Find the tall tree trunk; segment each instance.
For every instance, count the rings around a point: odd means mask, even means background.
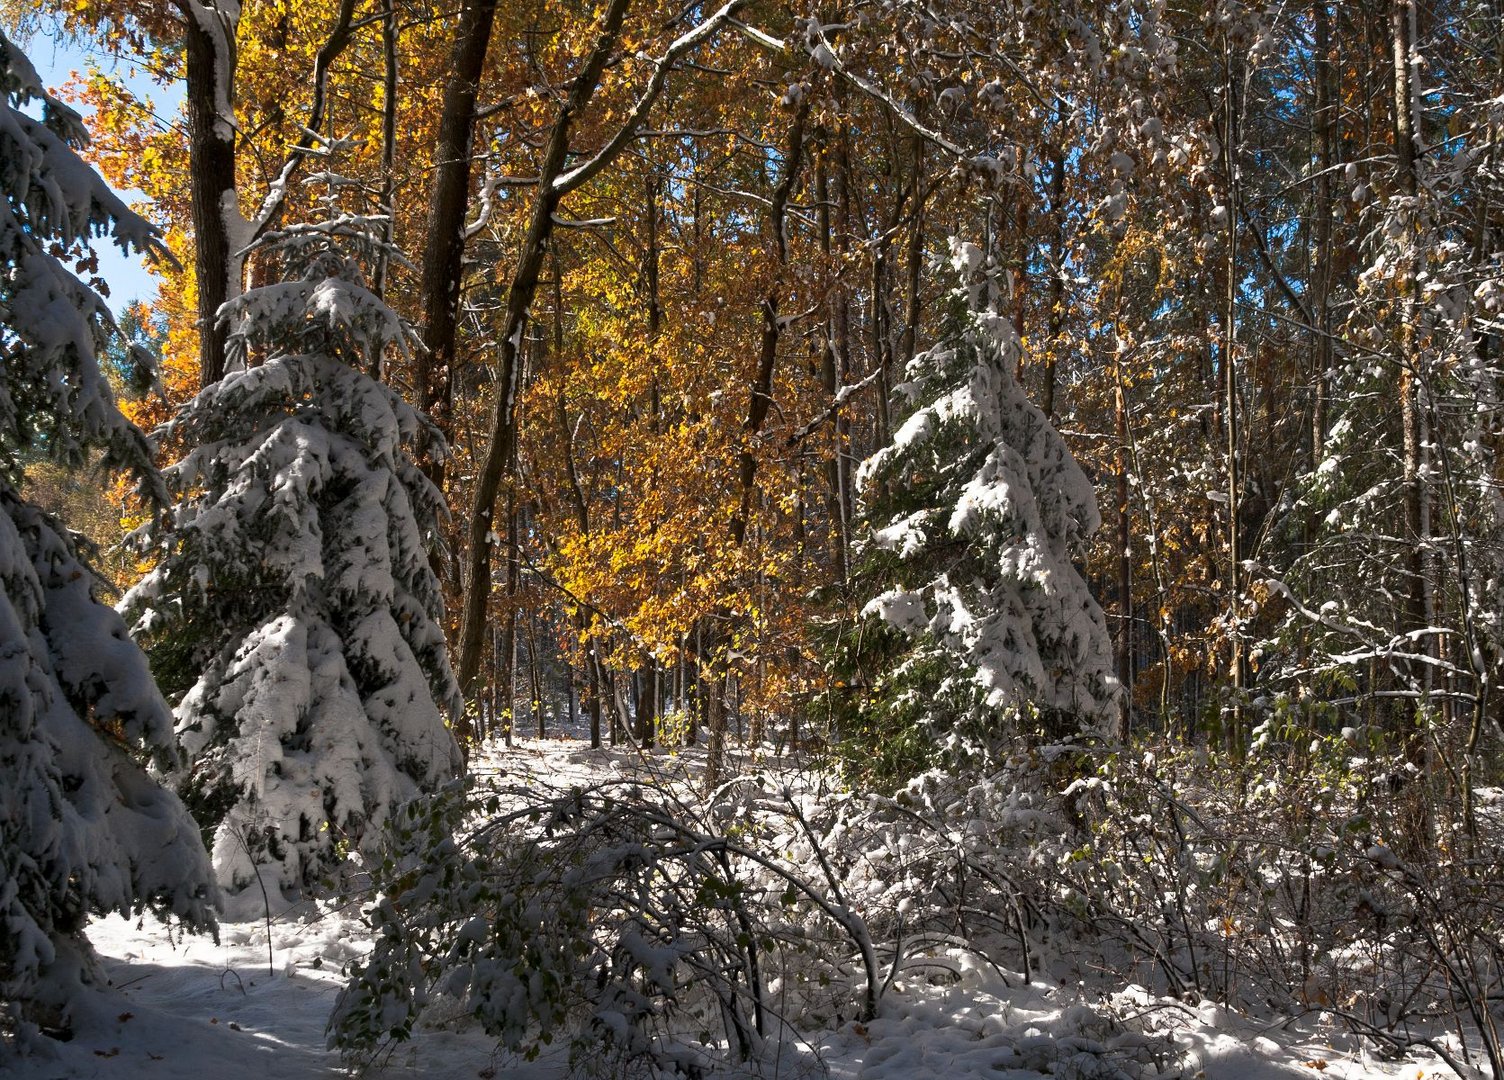
[[[1421,634],[1430,624],[1431,608],[1427,551],[1430,529],[1424,474],[1427,467],[1420,396],[1424,391],[1418,325],[1422,309],[1417,265],[1420,221],[1418,162],[1417,93],[1413,68],[1416,11],[1413,0],[1392,0],[1390,11],[1393,60],[1393,128],[1399,188],[1406,201],[1395,288],[1400,303],[1397,342],[1402,434],[1402,476],[1406,580],[1400,634]],[[1414,785],[1411,857],[1430,856],[1428,803],[1422,785]],[[1405,736],[1407,761],[1423,771],[1428,759],[1427,734],[1419,708]],[[1433,675],[1432,665],[1419,660],[1410,665],[1412,685],[1424,693],[1430,689]],[[1435,638],[1414,638],[1408,647],[1428,658],[1436,655]]]
[[[1228,749],[1237,757],[1244,751],[1243,701],[1246,685],[1246,662],[1241,628],[1242,558],[1240,509],[1242,483],[1240,465],[1240,421],[1238,404],[1237,309],[1238,283],[1238,243],[1237,224],[1240,211],[1239,110],[1232,44],[1224,40],[1225,73],[1223,142],[1226,185],[1226,253],[1222,351],[1228,509],[1227,539],[1228,605],[1231,695],[1226,734]]]
[[[486,602],[490,589],[492,519],[515,438],[515,405],[520,388],[519,347],[554,227],[556,210],[568,188],[558,182],[566,167],[573,128],[592,97],[616,45],[630,0],[610,0],[595,46],[555,118],[540,165],[534,202],[506,295],[497,360],[497,377],[491,416],[489,442],[477,477],[469,520],[457,676],[462,689],[469,693],[478,671],[484,629]]]
[[[1047,323],[1047,353],[1044,366],[1041,408],[1047,418],[1054,418],[1058,359],[1062,350],[1065,319],[1066,251],[1066,215],[1064,205],[1065,177],[1065,149],[1063,136],[1057,136],[1051,148],[1050,207],[1052,231]],[[1057,106],[1057,123],[1061,129],[1064,125],[1064,103]]]
[[[1119,742],[1126,743],[1130,735],[1133,682],[1131,639],[1133,626],[1132,577],[1128,460],[1129,448],[1127,405],[1120,363],[1121,356],[1113,361],[1117,371],[1115,401],[1116,439],[1117,443],[1114,464],[1116,476],[1117,562],[1118,577],[1117,584],[1119,627],[1114,639],[1114,665],[1122,690],[1118,705],[1117,736]]]
[[[280,218],[289,186],[298,167],[322,140],[332,65],[353,38],[355,0],[340,0],[335,21],[314,62],[312,100],[302,131],[253,218],[248,221],[240,210],[236,173],[236,122],[234,104],[238,51],[236,38],[241,8],[240,0],[172,0],[183,17],[190,144],[191,215],[195,232],[195,269],[200,340],[200,387],[220,381],[227,369],[227,329],[219,325],[217,314],[224,303],[241,295],[247,248]]]
[[[498,378],[490,421],[490,436],[475,485],[466,554],[465,594],[461,614],[457,679],[468,692],[478,668],[491,561],[490,525],[508,459],[505,449],[515,437],[515,409],[521,386],[518,349],[561,200],[612,164],[636,138],[681,57],[701,45],[729,22],[749,0],[731,0],[674,40],[661,55],[651,60],[648,82],[614,132],[590,155],[567,170],[574,127],[594,96],[602,76],[616,52],[630,0],[608,0],[594,46],[571,83],[569,93],[556,114],[540,162],[532,209],[507,291],[497,351]]]
[[[592,639],[587,645],[587,659],[591,682],[591,696],[588,704],[590,733],[590,746],[597,749],[602,746],[602,713],[605,690],[605,679],[602,666],[599,661],[595,643]]]
[[[450,56],[435,154],[435,168],[429,200],[419,289],[423,347],[416,360],[416,380],[420,405],[448,439],[452,434],[453,387],[463,272],[464,220],[469,202],[473,137],[478,91],[494,23],[496,0],[470,0],[462,7]],[[425,468],[430,478],[442,486],[445,468],[440,460],[430,459]]]
[[[923,180],[923,141],[916,137],[911,141],[913,165],[912,188],[913,215],[906,253],[905,272],[905,300],[904,323],[900,339],[896,366],[903,370],[914,357],[917,347],[917,336],[921,305],[920,287],[925,253],[924,241],[926,220],[924,206],[929,193]]]
[[[609,740],[611,746],[615,747],[622,742],[624,735],[622,717],[623,710],[621,699],[622,695],[620,673],[613,671],[606,671],[603,667],[603,676],[610,688]]]
[[[1315,61],[1314,114],[1317,166],[1315,201],[1315,262],[1312,272],[1312,306],[1316,321],[1314,347],[1313,396],[1311,427],[1311,469],[1320,466],[1327,432],[1328,398],[1333,365],[1332,324],[1330,298],[1333,275],[1332,241],[1334,204],[1332,171],[1336,166],[1335,67],[1329,14],[1326,0],[1318,0],[1313,6]]]
[[[849,265],[853,235],[853,193],[852,166],[849,154],[849,131],[843,122],[837,134],[835,161],[838,193],[835,240],[835,249],[840,265],[835,283],[835,349],[838,383],[843,386],[851,383],[853,337],[851,330],[852,305],[850,291],[844,280],[845,267]],[[841,406],[834,415],[837,507],[839,514],[836,539],[840,580],[844,583],[848,575],[851,540],[851,522],[854,510],[852,455],[852,424],[849,407]]]
[[[769,211],[769,239],[778,273],[762,304],[763,323],[760,338],[757,369],[750,389],[747,413],[742,426],[742,448],[738,456],[739,503],[730,523],[730,540],[737,548],[744,544],[755,498],[758,461],[753,449],[771,409],[778,348],[783,324],[778,314],[783,273],[788,258],[785,215],[803,162],[805,125],[810,109],[810,95],[803,96],[796,108],[784,146],[782,173],[775,188]],[[718,785],[724,763],[725,703],[721,698],[730,681],[728,662],[722,654],[709,665],[711,708],[708,716],[705,779],[707,790]]]
[[[547,715],[545,706],[542,673],[542,666],[539,662],[539,649],[537,627],[536,604],[529,604],[528,610],[527,635],[529,670],[530,703],[537,737],[544,738],[547,731]]]
[[[185,23],[186,99],[189,123],[189,166],[191,178],[191,210],[194,235],[201,388],[219,381],[226,372],[226,333],[216,319],[221,306],[240,292],[243,238],[237,235],[243,222],[238,205],[233,108],[233,92],[237,62],[236,37],[239,7],[179,0]]]
[[[572,733],[577,721],[577,685],[574,669],[571,664],[565,663],[564,669],[567,721],[567,728]]]
[[[512,744],[516,720],[517,630],[517,597],[520,581],[520,569],[518,555],[519,532],[515,491],[509,491],[507,497],[508,543],[506,586],[506,613],[502,639],[501,695],[502,719],[506,726],[506,739],[508,747]]]
[[[762,319],[757,368],[750,391],[747,414],[742,426],[743,448],[738,455],[739,506],[732,519],[730,533],[734,543],[740,546],[744,541],[756,487],[757,458],[752,450],[771,409],[779,339],[783,328],[779,315],[781,274],[762,302]],[[783,154],[783,172],[775,189],[769,212],[771,243],[777,266],[781,268],[787,264],[786,216],[788,205],[801,165],[804,142],[804,126],[810,107],[808,96],[801,99],[790,127]]]
[[[655,729],[658,712],[659,678],[660,667],[656,659],[650,656],[645,667],[638,674],[636,705],[636,734],[638,745],[645,749],[652,747],[655,741]]]
[[[398,76],[398,30],[396,20],[395,0],[382,0],[383,101],[382,106],[382,173],[379,209],[384,216],[383,237],[388,245],[393,243],[395,215],[394,209]],[[378,259],[373,282],[376,295],[385,298],[390,270],[388,253],[383,249]],[[382,379],[381,355],[372,356],[373,378]]]
[[[829,151],[825,149],[815,156],[816,203],[820,246],[827,277],[824,286],[828,311],[820,355],[819,374],[827,399],[834,401],[840,388],[846,341],[845,298],[833,256],[832,202]],[[843,466],[844,462],[843,436],[850,423],[842,425],[843,411],[838,410],[833,428],[831,454],[822,464],[825,480],[825,501],[828,519],[827,539],[837,582],[844,585],[848,576]]]
[[[1400,298],[1400,315],[1397,339],[1403,449],[1402,469],[1405,511],[1407,584],[1403,633],[1421,629],[1426,625],[1426,604],[1424,549],[1425,543],[1419,401],[1420,362],[1416,321],[1419,314],[1415,244],[1418,208],[1414,204],[1419,192],[1413,98],[1411,40],[1414,13],[1412,0],[1394,0],[1391,6],[1394,132],[1399,187],[1411,204],[1402,212],[1409,216],[1396,285]]]

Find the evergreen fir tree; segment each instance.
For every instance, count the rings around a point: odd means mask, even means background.
[[[899,390],[917,404],[888,444],[862,464],[858,477],[869,534],[866,578],[878,593],[865,607],[861,646],[850,640],[843,663],[872,675],[850,718],[867,750],[889,756],[889,768],[902,773],[923,765],[937,746],[981,746],[1011,729],[1002,721],[1024,709],[1037,710],[1053,730],[1089,728],[1107,716],[1117,691],[1104,615],[1072,561],[1100,521],[1091,484],[1048,419],[1028,399],[1012,374],[1020,346],[1010,321],[996,312],[996,298],[976,247],[957,244],[956,267],[969,278],[964,314],[950,339],[915,357]]]
[[[335,867],[346,853],[372,848],[393,808],[456,774],[461,758],[448,726],[461,702],[443,645],[441,596],[423,542],[442,506],[439,494],[409,457],[420,440],[442,441],[425,418],[368,373],[389,348],[406,349],[412,330],[363,281],[382,245],[379,219],[338,213],[331,193],[328,220],[269,233],[259,244],[259,257],[281,266],[281,282],[249,291],[222,309],[231,340],[231,373],[182,408],[163,433],[193,448],[167,474],[178,500],[168,526],[151,534],[160,561],[122,605],[149,646],[168,693],[180,693],[176,734],[190,761],[179,787],[203,824],[214,829],[212,852],[217,877],[231,893],[255,881],[260,867],[283,890],[299,890]],[[327,174],[310,179],[340,190],[341,178]]]
[[[146,439],[119,412],[98,363],[115,329],[104,302],[62,260],[85,255],[92,237],[110,235],[126,249],[149,250],[158,243],[150,227],[120,202],[74,151],[87,138],[77,114],[48,96],[22,52],[0,33],[0,449],[0,1011],[14,1023],[66,1026],[77,991],[95,974],[83,929],[90,914],[150,909],[200,928],[212,927],[212,881],[199,835],[177,797],[153,781],[140,762],[175,763],[171,713],[117,613],[97,601],[85,541],[27,501],[23,465],[44,458],[73,469],[98,451],[108,467],[130,471],[145,497],[166,500]]]

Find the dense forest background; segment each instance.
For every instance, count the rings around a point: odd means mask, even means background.
[[[3,761],[44,805],[82,805],[60,730],[92,731],[102,763],[149,751],[207,839],[222,890],[322,888],[355,850],[402,855],[372,874],[388,896],[427,873],[436,884],[414,911],[375,910],[380,940],[336,1014],[346,1050],[405,1035],[422,995],[409,985],[462,955],[475,898],[499,905],[485,942],[499,980],[522,955],[573,994],[632,950],[590,911],[633,912],[728,980],[715,1047],[751,1054],[742,1001],[763,1021],[759,948],[805,950],[797,907],[863,960],[864,1017],[878,1013],[880,941],[898,972],[909,918],[965,941],[1014,934],[1027,981],[1035,933],[1070,926],[1111,966],[1129,954],[1169,993],[1339,1015],[1364,1037],[1403,1051],[1421,1040],[1460,1074],[1502,1073],[1498,791],[1504,627],[1504,313],[1504,12],[1497,1],[1276,4],[865,2],[828,6],[383,0],[4,0],[8,25],[83,35],[183,89],[180,115],[163,115],[108,72],[83,72],[63,93],[89,114],[91,144],[5,38],[5,320],[0,449],[19,703]],[[481,741],[570,726],[583,713],[593,742],[703,746],[704,809],[636,787],[475,800],[446,785]],[[177,801],[158,791],[184,855],[157,880],[38,872],[35,940],[79,944],[85,913],[143,901],[207,926],[210,870]],[[722,828],[736,748],[810,751],[864,799],[745,796],[743,831]],[[126,700],[48,604],[85,609],[84,546],[59,518],[97,542],[151,678],[107,611]],[[65,265],[102,290],[88,242],[108,235],[158,255],[160,297],[110,323]],[[827,855],[854,836],[861,852],[927,843],[902,886],[863,869],[872,907],[859,918],[842,897],[859,870]],[[576,1006],[546,995],[494,1023],[521,1047]],[[621,985],[676,1006],[676,982],[635,954]],[[130,471],[136,490],[89,491],[77,469],[101,455]],[[155,234],[76,165],[74,146],[116,187],[140,191]],[[613,856],[608,895],[571,875],[597,841]],[[6,939],[6,987],[53,962]],[[71,339],[49,328],[37,280],[66,298]],[[1454,1043],[1409,1032],[1440,1017],[1467,1021]],[[487,862],[502,822],[525,854]],[[76,865],[114,867],[105,844]]]
[[[71,91],[94,111],[94,159],[114,182],[144,191],[177,259],[144,326],[163,338],[168,401],[180,401],[222,373],[225,332],[213,312],[266,271],[244,248],[255,233],[307,215],[313,195],[298,184],[341,139],[337,163],[414,262],[381,262],[374,286],[421,327],[425,348],[384,360],[378,375],[433,417],[451,453],[426,465],[452,509],[441,558],[460,679],[475,702],[465,731],[543,724],[573,696],[611,733],[673,715],[680,729],[778,730],[795,740],[853,723],[871,728],[872,665],[833,649],[877,589],[854,473],[911,411],[906,365],[945,333],[950,248],[973,243],[1022,344],[1015,374],[1093,478],[1106,521],[1087,556],[1087,576],[1107,611],[1122,696],[1118,730],[1214,742],[1234,752],[1278,730],[1365,727],[1407,740],[1414,765],[1438,752],[1460,769],[1498,727],[1491,693],[1499,658],[1498,435],[1500,12],[1491,4],[862,4],[813,16],[737,2],[720,9],[547,5],[88,3],[59,11],[69,28],[143,59],[163,81],[186,80],[186,116],[159,116],[109,76],[92,70]],[[132,406],[143,425],[167,415],[155,397]]]

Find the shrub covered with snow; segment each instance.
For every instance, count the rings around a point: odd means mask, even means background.
[[[703,796],[692,779],[643,776],[566,785],[546,775],[458,787],[397,817],[388,854],[374,870],[375,900],[367,912],[376,947],[355,969],[331,1020],[332,1042],[358,1061],[434,1022],[473,1019],[513,1053],[537,1053],[548,1043],[567,1043],[583,1072],[606,1061],[622,1073],[708,1075],[718,1068],[786,1070],[803,1032],[872,1020],[890,989],[960,980],[969,966],[1031,968],[1024,922],[1037,916],[1019,872],[1032,851],[1056,859],[1071,847],[1057,839],[1069,831],[1048,791],[1050,763],[1037,752],[1021,756],[1003,774],[962,780],[931,772],[890,797],[856,795],[833,787],[830,775],[778,769],[748,773]]]
[[[1504,1073],[1498,989],[1504,968],[1504,904],[1500,888],[1504,801],[1496,789],[1483,790],[1472,812],[1443,796],[1429,808],[1437,839],[1426,848],[1407,843],[1414,798],[1381,729],[1365,728],[1314,738],[1301,721],[1262,725],[1245,760],[1235,763],[1195,749],[1105,755],[1063,792],[1084,827],[1065,858],[1033,866],[1029,890],[1048,906],[1064,938],[1136,982],[1186,1000],[1208,999],[1246,1009],[1271,1007],[1291,1015],[1322,1008],[1387,1052],[1422,1045],[1452,1061],[1457,1076]],[[1421,1034],[1441,1016],[1456,1028],[1457,1042]],[[1489,1072],[1475,1072],[1469,1054],[1488,1060]]]
[[[588,1071],[607,1062],[623,1073],[703,1075],[717,1065],[776,1062],[778,1040],[794,1035],[785,1023],[872,1018],[883,988],[880,959],[862,919],[815,863],[795,863],[780,852],[774,836],[804,836],[785,799],[756,785],[733,784],[704,804],[670,785],[620,780],[556,790],[544,783],[458,789],[404,815],[392,832],[394,845],[374,875],[378,898],[369,912],[376,947],[354,973],[331,1019],[332,1042],[357,1060],[412,1034],[418,1024],[469,1016],[511,1051],[532,1056],[548,1043],[567,1042],[574,1062]]]
[[[147,496],[164,495],[145,439],[119,412],[97,362],[115,328],[104,303],[59,257],[84,254],[92,236],[111,234],[120,245],[143,252],[157,243],[149,226],[123,206],[74,151],[86,138],[78,116],[46,95],[32,66],[8,39],[0,33],[0,440],[0,1007],[24,1020],[66,1025],[69,999],[91,969],[83,928],[89,914],[150,908],[198,927],[212,926],[210,873],[196,829],[176,797],[153,782],[140,762],[175,763],[171,714],[117,613],[97,601],[83,541],[26,500],[23,464],[43,457],[75,468],[99,450],[107,466],[130,470]],[[21,110],[28,103],[39,105],[40,119]]]
[[[389,348],[405,348],[412,331],[363,281],[381,243],[379,221],[335,212],[328,221],[270,232],[259,245],[260,257],[281,266],[281,280],[232,300],[220,314],[230,327],[232,372],[181,409],[164,433],[192,448],[167,474],[178,501],[168,522],[145,535],[159,562],[122,604],[149,648],[168,692],[179,693],[177,737],[190,762],[177,782],[203,825],[214,830],[213,860],[221,884],[233,892],[256,880],[258,865],[282,889],[300,889],[373,840],[393,808],[455,775],[461,760],[448,725],[461,700],[445,652],[440,591],[425,549],[425,536],[441,509],[440,496],[410,457],[418,444],[443,445],[426,419],[368,373]],[[339,177],[317,177],[337,190]]]
[[[354,969],[331,1022],[331,1041],[358,1062],[435,1025],[477,1023],[506,1049],[524,1056],[567,1044],[579,1073],[591,1075],[790,1075],[821,1074],[804,1039],[821,1030],[868,1032],[875,1016],[897,1023],[916,995],[1035,981],[1050,993],[1035,944],[1055,905],[1039,886],[1080,839],[1062,813],[1058,769],[1079,763],[1077,753],[1065,748],[1016,754],[994,774],[961,778],[930,772],[888,797],[842,791],[824,771],[797,772],[782,764],[749,772],[704,796],[694,775],[654,772],[652,763],[621,762],[629,776],[598,780],[559,777],[557,756],[530,776],[527,758],[512,763],[504,783],[458,787],[397,817],[392,847],[373,874],[377,893],[366,913],[375,947]],[[994,1068],[1061,1066],[1060,1075],[1149,1076],[1118,1051],[1051,1034],[1004,1016],[987,1051]],[[1090,1070],[1071,1074],[1064,1063],[1083,1055]]]
[[[920,738],[908,766],[923,764],[927,748],[949,741],[984,742],[1003,733],[1002,718],[1028,708],[1058,719],[1072,732],[1106,717],[1117,691],[1104,616],[1073,561],[1100,522],[1092,486],[1050,421],[1030,402],[1012,374],[1020,346],[1012,326],[990,302],[979,251],[958,244],[956,266],[968,279],[963,312],[951,337],[913,359],[900,391],[916,404],[887,445],[862,464],[858,477],[869,534],[864,584],[874,595],[862,612],[867,621],[843,646],[841,662],[869,692],[854,701],[847,733],[868,731],[870,743]]]

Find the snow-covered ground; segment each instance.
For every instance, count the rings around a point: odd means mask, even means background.
[[[962,977],[934,982],[901,980],[885,995],[879,1018],[791,1039],[763,1073],[791,1078],[825,1075],[844,1080],[1081,1078],[1256,1080],[1301,1076],[1419,1080],[1453,1075],[1438,1063],[1424,1060],[1383,1061],[1317,1013],[1292,1023],[1281,1017],[1245,1018],[1209,1003],[1198,1005],[1160,998],[1102,975],[1091,982],[1036,978],[1032,984],[959,952],[948,958]],[[276,915],[270,926],[270,968],[264,911],[240,911],[222,923],[220,943],[173,934],[159,924],[112,917],[92,923],[89,932],[113,986],[91,997],[71,1042],[52,1045],[48,1055],[0,1063],[0,1073],[42,1080],[143,1077],[155,1080],[233,1080],[238,1077],[297,1078],[345,1075],[338,1056],[325,1048],[325,1023],[342,981],[341,967],[368,948],[358,897],[342,906],[307,903]],[[498,1052],[484,1033],[463,1029],[424,1029],[364,1074],[373,1077],[466,1077],[550,1080],[566,1073],[562,1056],[528,1063]],[[695,755],[642,754],[629,748],[593,750],[576,738],[525,741],[512,750],[498,748],[479,759],[479,769],[561,783],[650,770],[695,771]]]

